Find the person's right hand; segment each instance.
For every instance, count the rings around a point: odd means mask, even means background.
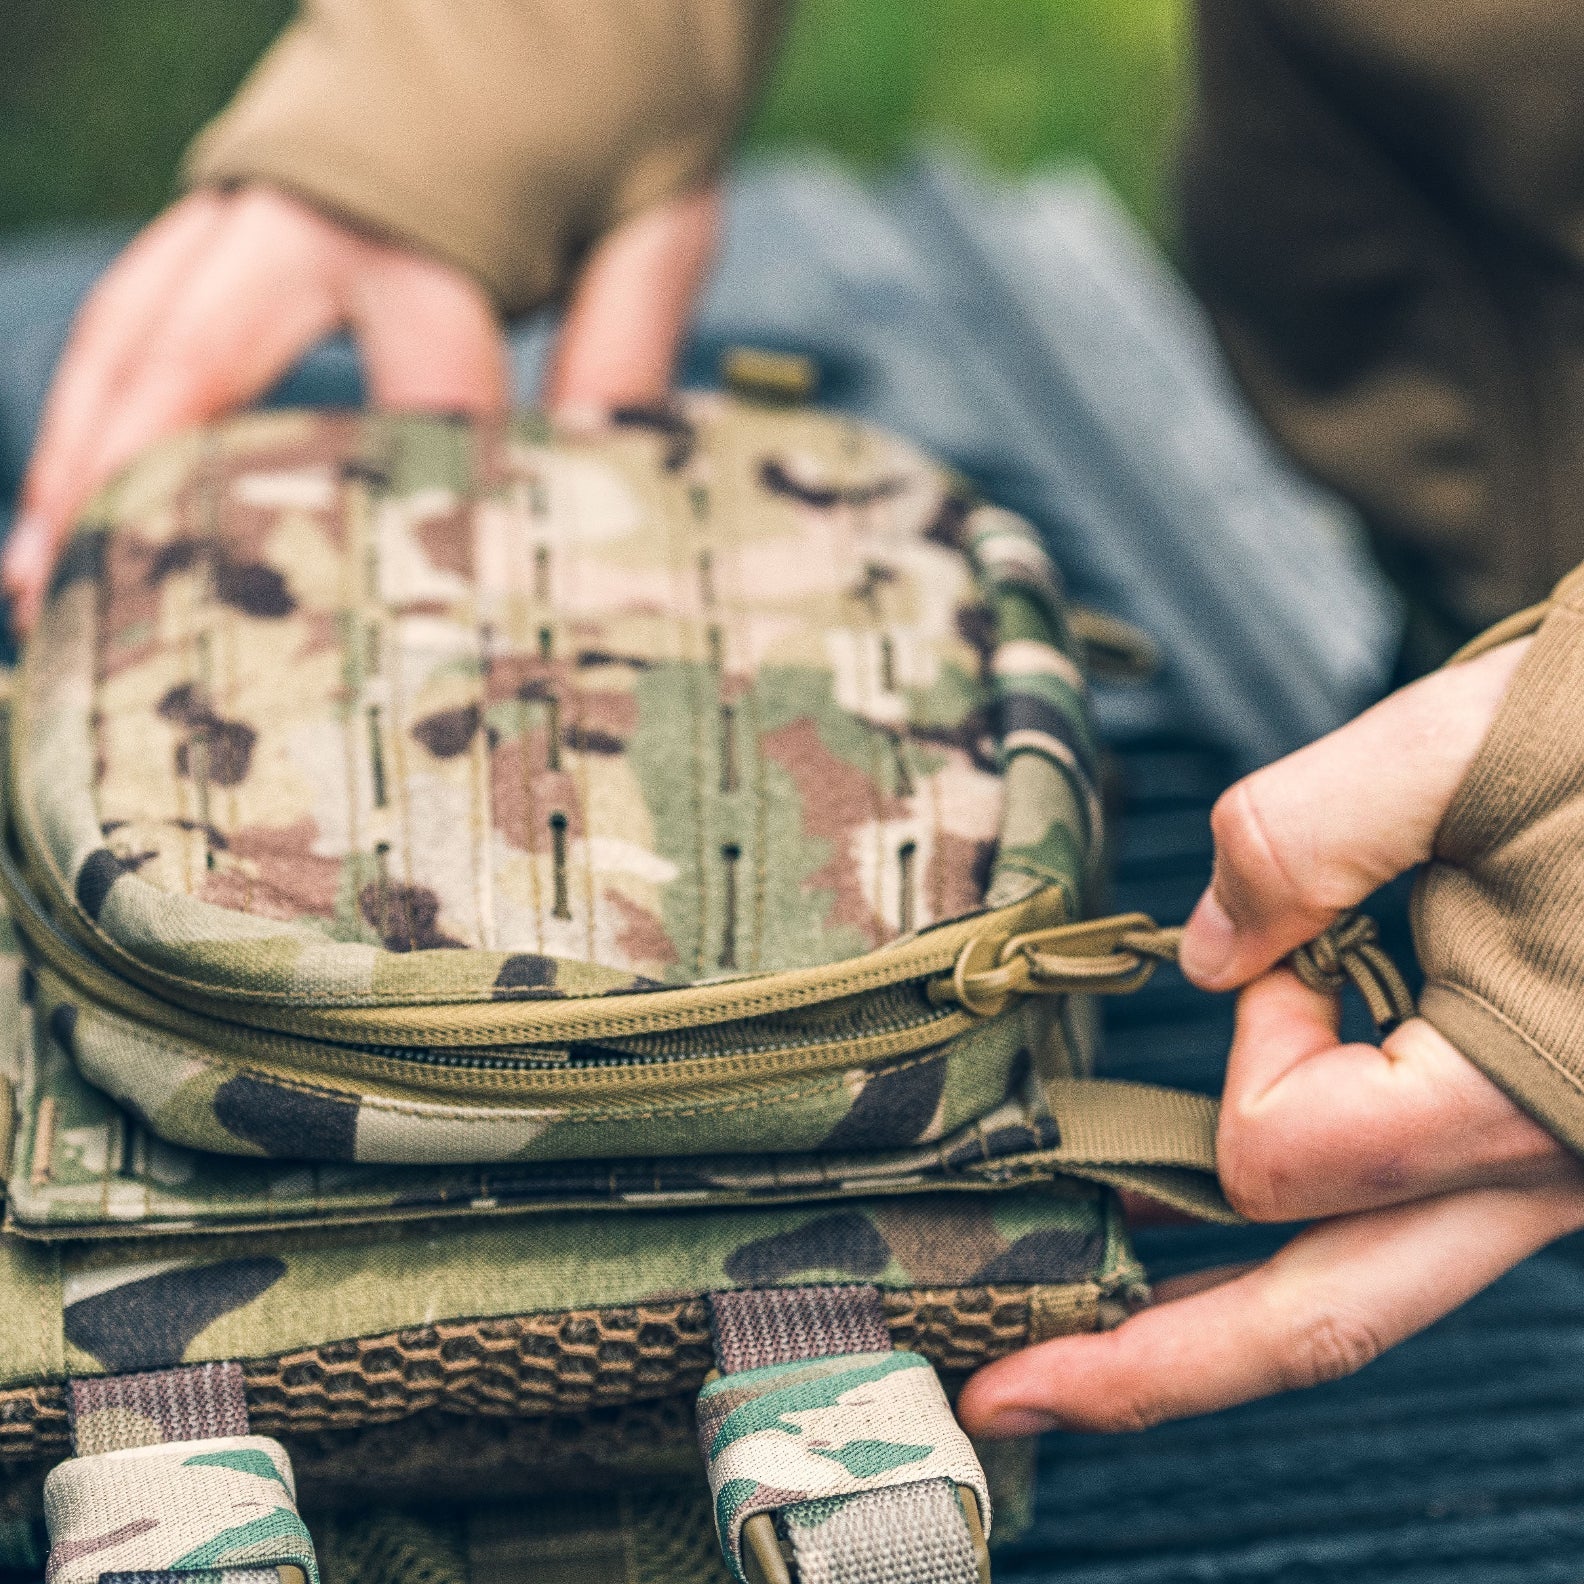
[[[255,185],[232,192],[199,191],[181,200],[137,237],[101,280],[79,313],[47,400],[0,575],[19,632],[34,624],[58,550],[90,496],[137,453],[162,437],[238,408],[268,390],[321,336],[346,327],[359,345],[370,401],[386,409],[492,414],[509,400],[508,366],[500,323],[482,288],[468,274],[435,258],[367,234],[275,189]],[[545,399],[551,406],[605,406],[664,397],[688,313],[713,251],[718,197],[702,191],[644,213],[613,231],[594,248],[573,288]]]
[[[1429,675],[1392,695],[1346,726],[1238,783],[1216,804],[1214,876],[1184,932],[1182,970],[1203,989],[1241,989],[1217,1137],[1218,1172],[1230,1203],[1253,1222],[1312,1222],[1268,1260],[1250,1267],[1201,1273],[1162,1285],[1153,1304],[1111,1331],[1053,1339],[990,1364],[969,1380],[956,1406],[971,1435],[1020,1435],[1057,1427],[1088,1431],[1136,1428],[1338,1378],[1441,1317],[1551,1240],[1584,1228],[1584,1165],[1423,1018],[1406,1019],[1381,1044],[1341,1042],[1338,998],[1311,990],[1280,960],[1394,876],[1432,858],[1438,828],[1481,747],[1527,646],[1524,640]]]

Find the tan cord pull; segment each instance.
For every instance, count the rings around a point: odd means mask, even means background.
[[[1358,913],[1345,913],[1318,938],[1290,954],[1287,963],[1307,986],[1322,993],[1336,994],[1349,979],[1359,991],[1378,1029],[1385,1035],[1416,1012],[1413,999],[1405,981],[1388,953],[1378,943],[1378,930],[1374,920]]]
[[[1160,963],[1178,961],[1183,928],[1159,926],[1145,914],[1128,914],[1055,927],[1014,937],[1002,944],[981,936],[965,946],[949,979],[936,980],[929,989],[933,1000],[953,1000],[979,1016],[997,1016],[1015,996],[1034,994],[1097,993],[1126,994],[1143,987]],[[1347,912],[1319,937],[1288,956],[1287,963],[1304,983],[1322,993],[1335,994],[1350,980],[1359,991],[1379,1030],[1386,1034],[1415,1012],[1414,1001],[1399,970],[1378,942],[1378,930],[1372,918]]]

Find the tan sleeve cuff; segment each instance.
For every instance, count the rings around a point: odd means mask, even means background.
[[[188,155],[183,177],[190,186],[268,181],[379,232],[413,243],[472,272],[507,311],[525,309],[559,293],[588,245],[620,220],[662,199],[704,184],[717,172],[741,124],[784,19],[788,0],[318,0],[306,0],[301,15],[263,59],[229,108],[201,134]]]
[[[1428,983],[1419,1007],[1423,1016],[1524,1109],[1575,1152],[1584,1155],[1584,568],[1563,580],[1476,758],[1438,832],[1434,860],[1421,877],[1414,896],[1414,934]]]

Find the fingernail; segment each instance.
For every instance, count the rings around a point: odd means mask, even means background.
[[[1230,918],[1212,891],[1207,890],[1201,897],[1189,919],[1181,943],[1179,961],[1183,972],[1190,981],[1208,988],[1215,988],[1228,976],[1237,948],[1237,933]]]
[[[1005,1439],[1043,1434],[1061,1428],[1060,1421],[1048,1412],[1033,1409],[1011,1408],[992,1416],[977,1433],[987,1439]]]

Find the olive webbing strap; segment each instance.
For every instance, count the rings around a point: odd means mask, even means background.
[[[933,1370],[908,1350],[893,1350],[880,1292],[869,1285],[721,1291],[710,1296],[711,1333],[720,1376],[706,1388],[700,1411],[701,1440],[711,1468],[718,1515],[747,1495],[754,1480],[717,1478],[716,1456],[737,1418],[796,1430],[781,1415],[808,1411],[851,1416],[849,1423],[827,1418],[791,1452],[786,1485],[797,1487],[793,1463],[828,1460],[857,1482],[883,1477],[891,1482],[793,1501],[775,1479],[758,1481],[780,1503],[756,1508],[736,1536],[723,1527],[722,1544],[732,1576],[761,1584],[988,1584],[988,1501],[983,1474],[954,1419]],[[885,1381],[929,1382],[895,1419],[873,1405],[885,1401]],[[964,1474],[954,1479],[940,1470],[955,1457]],[[725,1398],[724,1406],[705,1405],[712,1392]],[[968,1478],[973,1492],[966,1501],[959,1489]],[[922,1467],[936,1453],[946,1460]]]

